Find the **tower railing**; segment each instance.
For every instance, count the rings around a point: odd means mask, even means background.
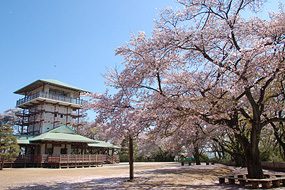
[[[55,100],[64,102],[68,102],[69,103],[82,105],[86,103],[86,101],[85,100],[81,100],[78,98],[73,98],[59,95],[51,94],[47,92],[37,92],[39,93],[35,93],[18,100],[16,104],[16,106],[18,106],[25,103],[35,99],[38,98],[43,98]]]

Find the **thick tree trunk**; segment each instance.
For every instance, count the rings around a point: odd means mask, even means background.
[[[260,179],[264,178],[263,172],[261,164],[261,162],[259,154],[259,150],[253,150],[252,146],[251,148],[250,146],[249,149],[247,151],[246,159],[247,163],[248,175],[249,178]]]
[[[249,87],[245,87],[245,93],[248,100],[252,108],[251,130],[250,133],[250,142],[244,147],[247,164],[248,173],[248,177],[251,178],[260,179],[264,178],[263,170],[262,169],[260,156],[259,147],[258,147],[260,139],[261,131],[262,127],[261,126],[261,116],[263,107],[262,105],[262,101],[264,97],[264,96],[261,95],[259,100],[257,102],[254,98]],[[264,86],[264,88],[260,90],[262,91],[260,92],[264,92],[266,86]]]
[[[133,151],[133,139],[130,135],[129,137],[129,166],[130,172],[129,170],[130,174],[130,180],[131,182],[134,178],[134,166]]]
[[[200,158],[199,150],[196,146],[194,149],[195,153],[194,158],[195,156],[196,164],[197,165],[201,165]]]
[[[245,154],[247,163],[248,175],[249,178],[260,179],[264,178],[264,176],[261,163],[260,154],[258,146],[259,142],[260,132],[254,125],[253,128],[251,132],[251,136],[250,143],[245,148]]]

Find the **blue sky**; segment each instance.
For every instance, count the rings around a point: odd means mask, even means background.
[[[24,1],[22,0],[0,0],[0,62],[1,66],[0,83],[0,113],[10,108],[14,108],[17,100],[22,96],[13,94],[13,92],[30,83],[40,79],[55,79],[89,91],[101,93],[105,91],[106,87],[104,84],[105,80],[102,76],[109,68],[121,65],[122,57],[115,56],[114,49],[125,44],[130,38],[132,32],[144,31],[150,36],[154,24],[153,19],[158,18],[159,10],[169,6],[175,7],[179,5],[173,0],[111,0],[107,1],[97,0],[86,0],[82,1],[68,0],[51,0],[47,1],[31,0]],[[277,0],[273,0],[266,4],[266,9],[277,10]],[[267,15],[264,12],[259,15]]]

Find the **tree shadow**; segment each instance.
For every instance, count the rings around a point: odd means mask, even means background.
[[[209,166],[211,167],[203,167],[199,168],[191,166],[184,166],[182,167],[178,167],[174,169],[175,168],[168,169],[170,168],[163,169],[159,169],[147,171],[138,172],[135,174],[153,174],[158,176],[160,175],[167,174],[171,174],[180,175],[182,176],[190,174],[193,175],[203,175],[201,174],[212,176],[216,176],[218,180],[218,176],[224,176],[222,175],[232,174],[232,171],[226,168],[222,169],[223,170],[216,168]]]
[[[132,189],[146,190],[155,189],[197,189],[201,190],[205,189],[209,190],[214,189],[233,190],[237,190],[244,189],[239,187],[230,185],[220,185],[216,184],[204,185],[190,185],[176,184],[160,182],[155,183],[151,181],[144,179],[139,179],[134,183],[130,182],[126,182],[128,178],[107,178],[103,179],[99,179],[76,183],[58,183],[50,185],[42,185],[38,184],[14,188],[10,188],[10,190],[52,190],[88,190],[94,189],[99,190],[110,190],[117,189],[115,190]]]
[[[202,184],[203,176],[207,175],[212,177],[212,179],[219,176],[224,175],[227,170],[219,171],[218,169],[207,167],[197,168],[189,166],[190,167],[183,167],[160,169],[151,170],[147,171],[135,172],[136,182],[127,182],[128,178],[126,177],[116,177],[102,178],[84,181],[85,182],[68,182],[49,184],[37,184],[19,187],[14,188],[10,188],[10,190],[39,190],[37,189],[45,190],[56,189],[65,190],[94,189],[98,190],[113,189],[223,189],[227,190],[234,189],[246,189],[239,186],[223,184],[219,184],[213,181],[211,184]],[[201,179],[196,179],[191,177],[192,175],[201,176]],[[200,184],[195,183],[191,184],[191,181],[196,182],[195,180],[202,180]],[[165,175],[170,176],[166,181],[165,179]],[[184,179],[185,180],[177,181],[175,179]]]

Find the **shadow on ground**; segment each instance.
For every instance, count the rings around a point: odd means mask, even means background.
[[[182,185],[184,184],[179,185],[175,184],[160,182],[155,183],[151,182],[149,183],[148,179],[137,179],[137,182],[134,183],[130,182],[126,182],[127,178],[107,178],[101,179],[92,180],[84,182],[76,183],[59,183],[51,185],[36,185],[38,184],[28,186],[24,186],[10,189],[11,190],[52,190],[50,189],[57,190],[82,190],[80,189],[87,190],[95,189],[98,190],[110,190],[117,189],[115,190],[132,189],[144,190],[147,189],[190,189],[205,189],[209,190],[213,189],[220,189],[229,190],[238,189],[240,188],[227,185],[220,185],[216,184],[208,185]]]

